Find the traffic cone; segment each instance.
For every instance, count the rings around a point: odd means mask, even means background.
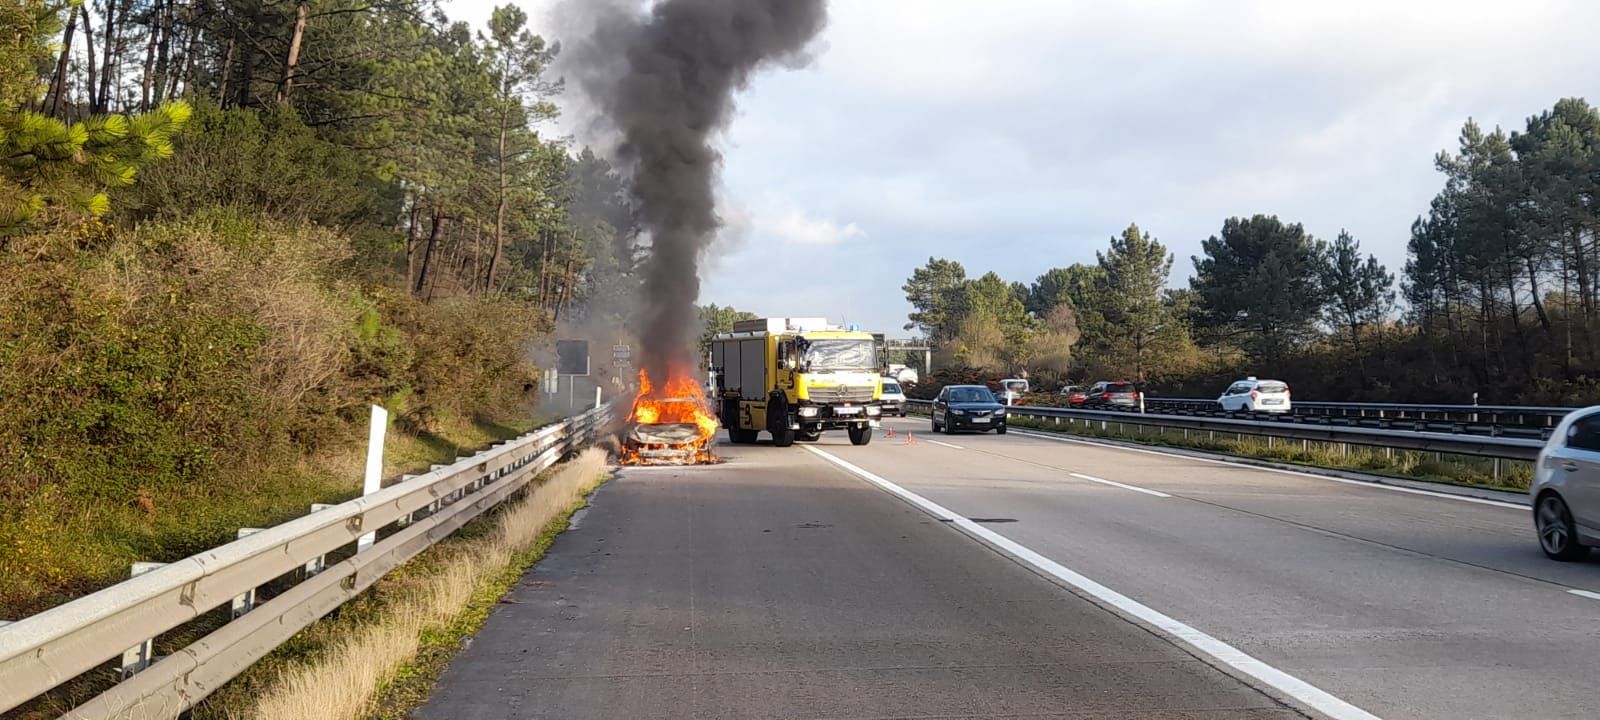
[[[905,441],[901,444],[908,445],[914,445],[915,443],[912,431],[908,431],[905,436]]]
[[[894,429],[891,425],[887,430],[886,438],[890,438],[894,437],[895,433],[894,434]]]

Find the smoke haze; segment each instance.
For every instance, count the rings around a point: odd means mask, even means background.
[[[733,119],[734,93],[746,87],[754,73],[772,64],[796,65],[805,61],[804,49],[826,24],[826,0],[664,0],[645,10],[636,3],[600,0],[573,0],[561,11],[583,13],[582,21],[567,24],[588,28],[565,43],[565,71],[597,113],[601,132],[611,135],[613,160],[628,177],[640,219],[652,243],[645,265],[639,316],[636,320],[644,368],[653,378],[664,379],[674,364],[693,366],[692,339],[696,333],[700,261],[721,227],[715,202],[720,156],[712,140]]]

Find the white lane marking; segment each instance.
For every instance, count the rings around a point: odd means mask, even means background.
[[[820,449],[808,446],[807,450],[925,511],[939,520],[947,521],[992,546],[1128,615],[1138,619],[1187,644],[1199,651],[1295,699],[1335,720],[1379,720],[1376,716],[1261,661],[1209,635],[1123,595],[1026,547],[900,486]]]
[[[937,445],[960,450],[965,448],[961,446],[936,440],[927,440],[927,442]]]
[[[1186,455],[1142,448],[1133,448],[1081,439],[1061,437],[1012,429],[1012,433],[1032,438],[1088,445],[1116,450],[1141,453],[1247,469],[1257,470],[1396,492],[1420,495],[1524,511],[1530,510],[1529,506],[1487,499],[1336,477],[1255,465],[1247,463]]]
[[[1071,472],[1068,474],[1076,478],[1092,482],[1134,491],[1158,497],[1168,498],[1173,497],[1168,494],[1140,487],[1125,484],[1079,473]]]
[[[1570,589],[1567,591],[1571,594],[1589,599],[1600,600],[1600,593],[1598,593],[1582,590],[1574,589]]]

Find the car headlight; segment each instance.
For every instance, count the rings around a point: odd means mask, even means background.
[[[995,411],[994,415],[999,417],[1003,417],[1007,414],[1006,410],[1002,408]]]
[[[966,414],[964,410],[958,409],[952,409],[951,412],[955,415],[959,416],[963,416]]]
[[[866,409],[866,414],[870,416],[875,416],[881,414],[881,408],[875,405],[869,405]]]
[[[813,406],[804,406],[799,408],[798,415],[802,417],[814,417],[818,415],[819,409]]]

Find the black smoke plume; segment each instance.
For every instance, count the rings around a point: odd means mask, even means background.
[[[638,324],[644,368],[660,388],[671,366],[693,363],[691,345],[696,330],[700,259],[721,226],[714,200],[720,156],[712,140],[732,120],[735,93],[746,87],[754,73],[772,64],[803,63],[805,47],[826,23],[826,0],[663,0],[646,9],[613,0],[572,0],[591,16],[592,30],[567,42],[569,73],[616,138],[615,162],[628,174],[639,217],[652,243],[645,266]],[[750,272],[767,272],[761,268],[740,268]]]

